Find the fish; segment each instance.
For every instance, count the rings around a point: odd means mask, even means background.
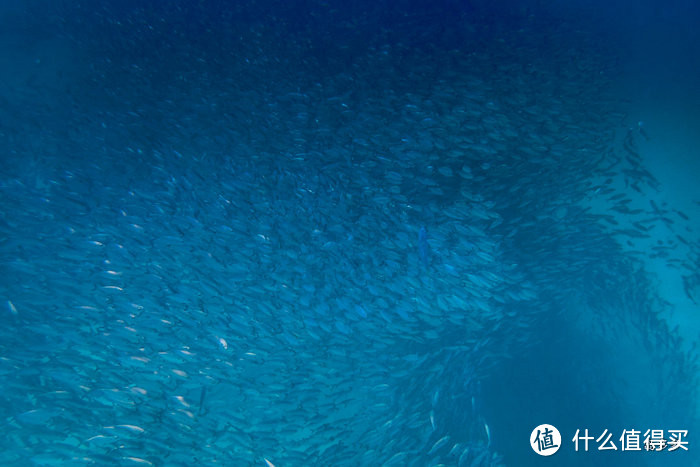
[[[399,9],[389,24],[379,2],[360,20],[357,16],[311,8],[308,17],[337,29],[367,32],[367,48],[324,33],[323,48],[313,23],[295,29],[283,8],[275,13],[277,28],[264,18],[251,26],[241,19],[256,16],[246,3],[218,11],[150,5],[139,9],[63,14],[55,26],[57,36],[74,38],[90,67],[57,77],[57,87],[82,91],[51,95],[41,85],[29,93],[17,78],[13,92],[3,93],[0,171],[0,286],[7,317],[0,330],[0,390],[7,413],[0,457],[5,464],[103,464],[307,466],[448,465],[494,467],[516,462],[503,440],[526,416],[527,396],[514,405],[502,387],[526,390],[534,373],[552,370],[543,349],[577,366],[566,392],[572,399],[618,405],[622,414],[639,409],[624,395],[628,381],[605,379],[617,362],[591,343],[613,342],[635,355],[669,365],[640,364],[646,384],[638,399],[659,401],[659,413],[679,413],[697,400],[693,354],[685,355],[673,329],[660,320],[664,306],[640,261],[653,255],[676,266],[689,299],[697,298],[697,233],[685,229],[694,219],[660,197],[654,175],[644,162],[646,136],[637,128],[629,130],[599,56],[574,47],[542,49],[544,34],[532,21],[481,25],[481,15],[445,14],[438,2],[435,16]],[[470,53],[471,37],[490,37],[496,29],[500,38]],[[46,77],[66,58],[40,65]],[[551,337],[565,320],[567,342]],[[547,35],[567,38],[554,21]]]
[[[432,261],[432,251],[428,241],[428,234],[425,226],[421,226],[418,233],[418,250],[419,258],[421,263],[425,268],[429,267]]]

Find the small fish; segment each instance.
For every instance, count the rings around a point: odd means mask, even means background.
[[[137,464],[146,465],[153,465],[151,462],[141,458],[133,457],[125,457],[122,459],[128,460]]]
[[[435,453],[449,441],[450,437],[449,435],[445,435],[437,441],[434,444],[428,453],[428,455],[431,455]]]
[[[421,262],[425,267],[429,267],[430,265],[432,255],[430,246],[428,242],[428,235],[425,226],[421,226],[419,230],[418,237],[418,251]]]
[[[200,414],[201,415],[204,411],[204,403],[206,396],[207,390],[205,385],[201,389],[199,401],[199,409],[198,414]]]

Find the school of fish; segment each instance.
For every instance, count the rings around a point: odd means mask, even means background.
[[[72,38],[92,64],[65,95],[53,88],[29,90],[4,107],[0,188],[0,309],[3,325],[0,329],[0,460],[3,465],[457,466],[480,467],[505,465],[482,407],[481,380],[503,361],[531,348],[540,323],[583,304],[609,321],[620,319],[662,353],[678,348],[655,315],[652,300],[628,278],[638,274],[634,252],[620,253],[620,244],[648,236],[653,225],[673,226],[675,234],[657,248],[683,274],[688,297],[700,297],[697,232],[686,230],[687,215],[651,201],[647,208],[632,212],[629,193],[653,193],[656,182],[638,156],[647,136],[641,126],[628,125],[598,68],[600,57],[564,47],[555,54],[540,54],[537,31],[489,30],[471,25],[454,48],[415,46],[440,32],[423,29],[413,43],[385,38],[361,50],[336,44],[323,54],[288,30],[253,21],[215,39],[228,45],[214,51],[206,36],[198,43],[185,33],[168,35],[160,22],[141,11],[94,27],[110,30],[97,46],[78,35]],[[612,205],[610,214],[595,213],[586,203],[596,198]],[[620,300],[609,307],[595,299],[613,291]],[[665,377],[687,378],[682,360]],[[631,229],[615,224],[620,213],[633,217]],[[134,52],[151,40],[162,52]],[[571,41],[565,26],[547,33]],[[613,188],[612,180],[625,179],[630,192]],[[117,36],[113,29],[128,23],[132,29]],[[596,322],[602,335],[616,328]]]

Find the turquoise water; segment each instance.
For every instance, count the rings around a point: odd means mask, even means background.
[[[429,6],[407,2],[175,2],[165,5],[136,2],[14,2],[0,7],[0,320],[0,464],[5,465],[309,466],[696,465],[698,304],[700,300],[699,195],[692,181],[697,157],[697,42],[691,5],[557,5],[523,2],[501,4],[438,2]],[[687,430],[687,451],[622,451],[622,430],[655,430]],[[544,423],[561,431],[561,449],[551,457],[539,457],[530,445],[531,432]],[[588,429],[594,438],[609,431],[618,450],[574,451],[574,433]]]

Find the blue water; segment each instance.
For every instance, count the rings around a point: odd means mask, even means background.
[[[697,466],[700,270],[700,194],[692,180],[699,167],[698,11],[692,2],[565,2],[407,2],[4,2],[0,7],[0,407],[1,465],[450,466]],[[687,430],[686,444],[674,451],[650,452],[642,448],[646,430]],[[531,432],[540,424],[554,425],[562,435],[558,453],[541,458],[530,445]],[[608,431],[617,449],[574,451],[573,434],[587,429],[595,439]],[[640,451],[622,450],[622,430],[639,430]]]

